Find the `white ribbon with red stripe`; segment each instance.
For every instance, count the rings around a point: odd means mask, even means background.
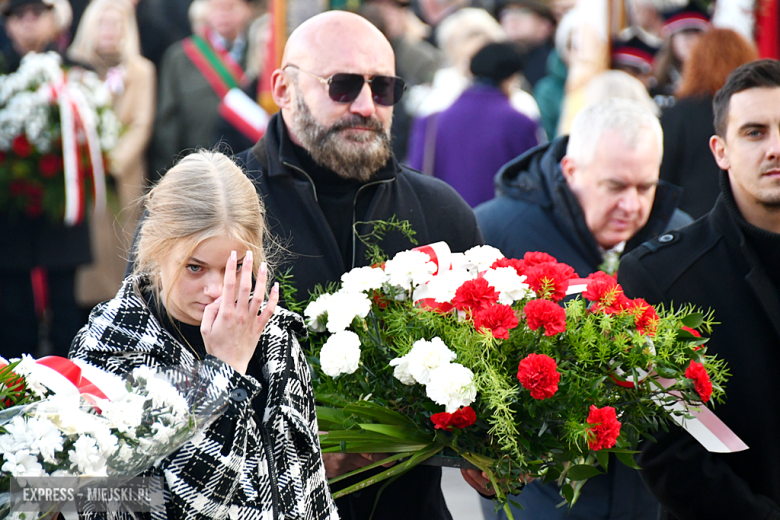
[[[83,361],[72,361],[68,359],[56,356],[47,356],[36,361],[30,369],[32,377],[58,395],[79,394],[100,399],[107,399],[113,401],[120,400],[127,393],[124,382],[121,378],[106,372]]]
[[[68,226],[76,225],[83,220],[85,203],[79,173],[78,141],[79,130],[83,131],[91,164],[96,214],[105,211],[106,197],[105,172],[97,126],[96,115],[79,89],[69,87],[65,74],[60,79],[47,85],[49,99],[56,101],[59,107],[62,139],[63,162],[65,185],[65,212],[64,223]]]

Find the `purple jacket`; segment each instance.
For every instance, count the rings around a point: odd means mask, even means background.
[[[439,113],[415,120],[410,137],[407,161],[410,166],[441,179],[450,185],[473,207],[494,197],[494,176],[503,165],[538,144],[536,123],[513,108],[505,95],[497,88],[481,85],[475,85],[464,91],[451,107]],[[435,151],[431,145],[426,158],[426,139],[435,140]]]

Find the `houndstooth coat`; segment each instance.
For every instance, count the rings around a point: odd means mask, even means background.
[[[160,510],[152,513],[153,518],[183,519],[336,520],[338,515],[328,487],[317,434],[318,430],[308,365],[295,336],[305,334],[304,321],[297,315],[278,307],[262,334],[257,348],[265,381],[260,382],[250,376],[242,375],[211,355],[201,362],[200,371],[209,373],[213,382],[226,382],[230,400],[227,410],[207,429],[162,462],[158,470],[165,478],[164,493],[167,511]],[[195,367],[197,360],[191,351],[176,340],[156,319],[140,292],[150,283],[144,278],[133,277],[126,279],[116,297],[95,307],[87,324],[74,339],[69,355],[121,376],[141,365],[156,367],[174,366]],[[251,403],[260,392],[263,384],[267,385],[268,400],[262,420],[258,421]]]

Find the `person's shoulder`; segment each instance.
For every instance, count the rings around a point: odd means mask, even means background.
[[[398,178],[410,184],[418,195],[444,197],[450,200],[458,200],[465,205],[465,203],[455,189],[445,182],[440,179],[438,179],[402,164],[397,174]]]
[[[640,265],[651,276],[656,280],[671,283],[688,271],[692,266],[716,247],[722,238],[721,234],[714,232],[709,217],[706,215],[691,224],[678,230],[668,231],[642,244],[624,256],[621,260],[621,268],[632,269],[635,264]]]

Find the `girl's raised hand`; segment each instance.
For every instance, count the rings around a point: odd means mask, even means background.
[[[262,313],[258,315],[263,299],[263,292],[267,278],[267,267],[265,261],[261,264],[254,292],[252,292],[252,252],[248,250],[245,256],[237,288],[237,255],[234,250],[227,261],[222,290],[222,296],[209,305],[205,307],[201,328],[201,332],[207,353],[227,363],[240,373],[245,374],[249,363],[254,353],[261,334],[272,315],[278,302],[279,294],[278,284],[274,284],[266,306]]]

